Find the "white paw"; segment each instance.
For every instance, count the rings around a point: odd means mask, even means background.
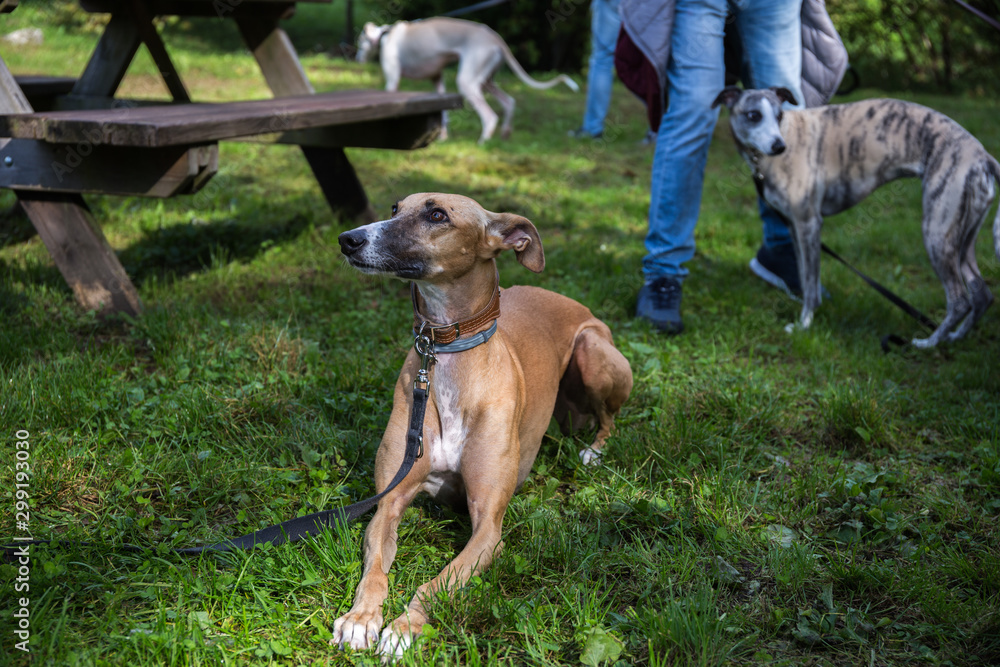
[[[913,346],[919,349],[928,349],[933,347],[937,344],[930,338],[923,339],[915,338],[911,341]]]
[[[601,460],[601,452],[589,447],[580,451],[579,454],[581,460],[584,465],[598,464]]]
[[[810,327],[814,316],[810,315],[801,317],[798,321],[785,325],[784,330],[787,334],[792,334],[798,331],[804,331]]]
[[[364,650],[374,645],[379,639],[379,632],[381,624],[381,618],[372,618],[366,623],[350,618],[351,613],[335,620],[333,636],[329,643],[338,646],[342,649],[346,646],[356,650]]]
[[[378,652],[382,655],[383,661],[401,658],[406,650],[412,645],[413,639],[412,635],[398,635],[391,627],[387,627],[382,633],[378,646]]]

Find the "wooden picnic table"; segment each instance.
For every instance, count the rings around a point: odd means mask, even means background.
[[[296,2],[285,0],[80,0],[84,10],[112,14],[82,74],[78,79],[38,76],[13,76],[0,56],[0,187],[12,189],[81,305],[99,312],[140,313],[142,306],[138,294],[82,197],[87,193],[167,197],[199,191],[218,169],[218,141],[246,140],[298,144],[334,212],[355,219],[376,219],[363,187],[342,148],[347,147],[414,149],[427,145],[438,135],[442,111],[462,106],[458,95],[367,90],[315,93],[288,38],[278,22],[293,13]],[[193,102],[152,21],[156,16],[211,16],[235,21],[275,98],[210,104]],[[114,96],[141,43],[145,44],[174,101],[168,103],[134,102]],[[0,0],[0,12],[15,8],[17,0]],[[297,0],[328,3],[332,0]]]

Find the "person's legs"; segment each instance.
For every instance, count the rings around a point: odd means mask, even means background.
[[[732,6],[736,14],[736,26],[743,48],[746,85],[754,88],[783,87],[789,90],[801,106],[804,98],[801,87],[801,0],[737,0]],[[758,205],[763,225],[763,243],[749,265],[754,273],[769,283],[796,297],[801,291],[797,266],[790,230],[777,213],[762,199],[758,199]],[[798,108],[787,104],[786,108]]]
[[[726,17],[726,0],[677,0],[668,73],[668,107],[659,127],[652,169],[648,233],[646,239],[647,254],[642,262],[647,281],[658,276],[670,276],[681,279],[688,274],[683,264],[693,257],[695,248],[694,233],[699,213],[705,166],[714,127],[718,117],[718,109],[712,109],[712,102],[724,86],[723,33]]]
[[[592,35],[588,74],[586,106],[582,127],[583,132],[592,136],[600,135],[603,131],[605,118],[610,104],[614,72],[614,52],[621,25],[621,20],[618,13],[620,0],[593,0],[591,5],[592,17]]]
[[[754,88],[785,87],[790,91],[801,106],[803,99],[801,84],[802,50],[801,35],[801,0],[741,0],[734,5],[736,13],[736,26],[743,48],[745,70],[749,78],[748,84]],[[759,205],[763,223],[764,245],[771,248],[791,244],[791,236],[787,226],[782,223],[777,213],[761,200]],[[789,105],[785,108],[797,108]]]
[[[651,195],[643,270],[646,279],[638,297],[637,316],[650,321],[660,330],[678,334],[683,328],[680,312],[681,282],[688,272],[683,264],[693,257],[695,249],[694,232],[699,214],[705,166],[718,110],[712,108],[712,102],[724,85],[723,34],[726,17],[726,0],[678,0],[676,4],[668,74],[668,107],[663,117],[657,137],[651,177]]]

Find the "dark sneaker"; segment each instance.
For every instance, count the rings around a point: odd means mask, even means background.
[[[683,329],[683,325],[680,312],[682,293],[681,281],[673,277],[661,276],[643,285],[639,292],[636,316],[652,323],[658,330],[670,334],[679,334]]]
[[[571,130],[567,133],[569,137],[577,139],[599,139],[603,137],[603,131],[596,134],[592,134],[586,131],[581,127],[574,130]]]
[[[750,267],[753,273],[768,283],[782,290],[795,299],[801,299],[801,285],[794,248],[791,244],[770,248],[762,244],[756,255],[750,262]]]

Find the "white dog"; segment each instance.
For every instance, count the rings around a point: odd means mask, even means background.
[[[484,99],[484,89],[497,98],[504,112],[501,137],[509,138],[515,100],[497,86],[492,77],[504,61],[525,84],[537,89],[546,89],[563,82],[573,91],[579,91],[578,85],[565,74],[543,83],[532,79],[519,64],[502,38],[490,28],[482,24],[458,19],[438,17],[414,22],[399,21],[391,25],[377,26],[370,22],[365,24],[359,36],[357,58],[359,62],[371,61],[378,53],[386,82],[386,90],[397,91],[401,76],[412,79],[431,79],[440,93],[446,92],[441,71],[450,63],[458,62],[457,86],[461,95],[470,103],[481,119],[482,131],[479,142],[483,143],[493,135],[499,118]],[[447,112],[443,112],[442,138],[447,138]]]

